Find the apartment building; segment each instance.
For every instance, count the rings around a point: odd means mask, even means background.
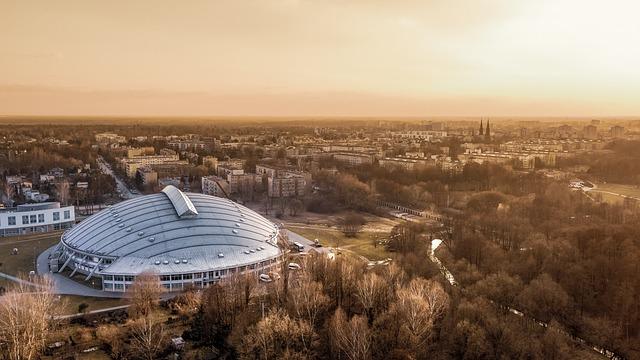
[[[220,197],[227,198],[230,192],[230,185],[228,181],[218,176],[213,175],[209,176],[202,177],[201,182],[201,188],[203,194],[215,196]]]
[[[371,154],[361,153],[345,152],[333,153],[333,159],[337,161],[341,162],[350,166],[356,166],[368,164],[373,164],[375,160],[375,156]]]

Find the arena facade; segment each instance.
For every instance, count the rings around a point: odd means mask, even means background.
[[[204,287],[234,273],[253,272],[259,273],[266,272],[281,259],[282,251],[278,246],[279,230],[277,226],[257,213],[228,199],[193,193],[185,193],[172,186],[167,186],[159,193],[139,197],[116,204],[88,218],[63,234],[60,242],[50,257],[50,270],[60,272],[67,271],[72,278],[78,273],[83,274],[85,282],[97,278],[102,279],[102,290],[107,291],[124,292],[141,272],[151,272],[158,275],[163,286],[170,291],[179,291],[188,286]]]

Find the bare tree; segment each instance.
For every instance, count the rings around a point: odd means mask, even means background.
[[[402,268],[395,263],[397,262],[393,262],[387,266],[386,270],[383,274],[392,293],[395,294],[399,288],[401,288],[406,280],[406,274]]]
[[[402,329],[408,348],[417,356],[428,342],[432,334],[431,334],[435,321],[440,318],[448,306],[449,302],[448,296],[442,287],[439,283],[421,278],[415,278],[407,286],[397,291],[398,299],[391,307],[390,311],[396,313],[403,321]]]
[[[308,320],[312,326],[316,324],[319,314],[327,308],[330,300],[328,296],[324,294],[322,284],[319,282],[313,281],[310,275],[305,270],[296,280],[294,284],[289,291],[291,308],[296,317]]]
[[[157,358],[156,356],[167,346],[167,336],[162,319],[159,318],[152,315],[146,315],[132,322],[131,327],[131,347],[132,351],[144,359],[153,360]]]
[[[46,340],[56,325],[53,315],[58,313],[62,306],[53,293],[53,280],[46,276],[29,279],[31,284],[25,281],[20,283],[0,297],[0,345],[0,351],[6,359],[17,360],[28,360],[37,358],[44,347]]]
[[[312,345],[317,337],[311,325],[305,320],[297,320],[293,319],[282,310],[277,310],[271,312],[254,326],[248,329],[243,341],[243,345],[240,349],[240,359],[279,359],[283,358],[296,359],[311,358]]]
[[[290,201],[289,206],[289,212],[290,216],[296,216],[301,212],[304,210],[304,203],[299,199],[295,199],[295,198]]]
[[[364,360],[371,358],[372,335],[365,317],[355,315],[350,321],[342,309],[338,308],[331,319],[329,327],[332,344],[350,360]]]
[[[123,331],[117,326],[112,324],[108,324],[99,326],[96,330],[96,335],[98,339],[104,343],[109,347],[109,351],[112,357],[116,359],[120,359],[124,353],[125,346],[124,342]]]
[[[68,181],[67,180],[63,180],[56,183],[56,189],[60,203],[64,205],[67,205],[70,197],[70,185]]]
[[[158,276],[152,273],[144,272],[137,276],[129,291],[131,306],[129,310],[130,315],[134,317],[150,315],[152,311],[156,306],[162,293],[164,292],[164,288],[160,283]]]
[[[355,213],[350,213],[338,220],[338,227],[346,236],[351,237],[355,236],[361,231],[363,227],[366,223],[366,219],[362,215]]]
[[[374,314],[386,304],[386,300],[388,297],[388,287],[384,280],[376,274],[372,272],[367,272],[361,280],[356,283],[356,295],[363,307],[368,318],[370,324],[373,320]]]
[[[4,182],[1,189],[2,191],[2,197],[1,199],[4,204],[10,207],[13,205],[13,198],[15,195],[15,189],[13,185],[8,182]]]

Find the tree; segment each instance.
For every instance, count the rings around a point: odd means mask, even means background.
[[[130,326],[131,332],[131,349],[142,358],[149,360],[157,359],[157,355],[167,347],[167,335],[161,318],[148,314],[133,321]]]
[[[0,348],[6,359],[15,360],[25,360],[36,359],[44,348],[46,340],[54,328],[56,323],[53,316],[58,313],[62,305],[56,298],[53,291],[53,280],[47,276],[30,278],[31,285],[25,281],[8,290],[0,299],[0,344],[5,343]]]
[[[480,280],[473,285],[470,290],[486,298],[496,302],[501,305],[509,306],[514,304],[516,298],[522,289],[523,285],[519,277],[513,277],[503,272],[500,272],[496,274],[491,274]]]
[[[312,327],[307,321],[299,319],[293,319],[281,309],[279,309],[271,312],[256,324],[248,329],[242,341],[242,345],[239,350],[240,354],[240,359],[261,359],[265,360],[286,358],[295,359],[312,358],[312,348],[317,336]]]
[[[385,307],[389,297],[389,288],[383,279],[383,278],[372,272],[369,272],[364,275],[363,279],[356,283],[356,294],[366,313],[370,324],[373,323],[374,315],[380,311]]]
[[[313,280],[310,274],[304,270],[302,274],[295,281],[289,292],[289,297],[292,310],[297,318],[308,320],[312,326],[316,324],[319,314],[327,308],[330,300],[328,296],[324,294],[323,287],[321,283]]]
[[[357,315],[348,320],[343,310],[338,307],[330,321],[329,328],[330,332],[331,342],[337,351],[341,352],[350,360],[361,360],[370,359],[371,355],[372,341],[372,335],[368,325],[368,321],[365,317]]]
[[[108,324],[106,325],[100,325],[96,330],[96,337],[101,341],[108,346],[111,356],[116,359],[120,359],[124,353],[125,347],[123,335],[123,331],[117,326],[112,324]]]
[[[129,313],[134,317],[150,315],[153,310],[156,306],[162,293],[164,292],[164,288],[160,283],[158,276],[152,273],[144,272],[137,276],[129,291],[131,306],[129,309]]]
[[[403,324],[401,328],[402,336],[406,341],[407,348],[414,354],[414,358],[418,356],[423,350],[431,337],[435,321],[440,318],[448,307],[449,302],[449,298],[447,294],[439,283],[421,278],[415,278],[405,287],[400,289],[397,294],[398,298],[396,302],[390,306],[390,311],[396,313],[402,320]]]
[[[566,291],[547,274],[545,273],[532,280],[522,291],[517,298],[518,302],[535,317],[544,321],[548,321],[555,317],[561,319],[566,315],[570,302],[570,298]]]
[[[61,204],[66,205],[67,205],[70,197],[70,185],[68,181],[67,180],[63,180],[56,183],[56,191],[58,195],[58,199]]]
[[[293,199],[288,203],[290,217],[291,216],[296,216],[304,209],[304,205],[302,201],[299,199]]]
[[[338,227],[346,236],[351,237],[355,236],[361,231],[363,227],[366,223],[366,219],[362,215],[355,213],[349,213],[338,221]]]
[[[15,195],[15,189],[13,185],[8,182],[3,182],[2,186],[0,190],[2,190],[2,195],[0,199],[3,203],[9,207],[13,206],[13,198]]]

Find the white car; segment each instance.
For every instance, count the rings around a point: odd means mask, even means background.
[[[261,282],[265,282],[268,283],[273,281],[271,277],[267,274],[261,274],[259,275],[259,279]]]
[[[301,268],[300,264],[292,262],[288,264],[288,269],[291,270],[300,270]]]

